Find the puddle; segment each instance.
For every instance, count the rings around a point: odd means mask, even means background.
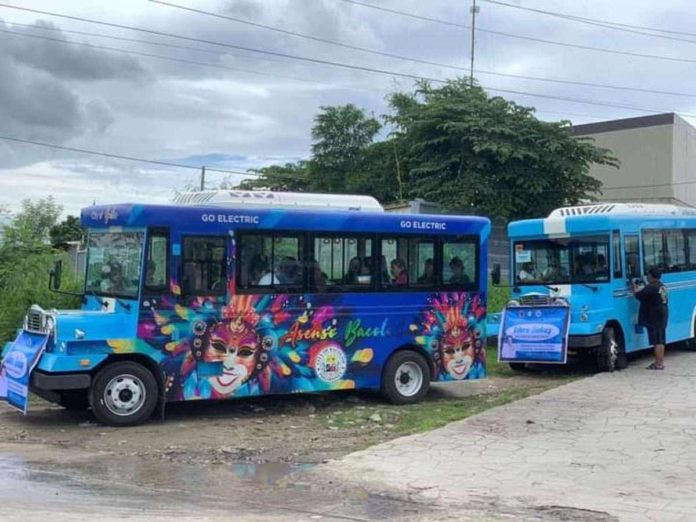
[[[102,522],[125,519],[167,521],[229,520],[231,514],[249,520],[369,520],[389,518],[396,514],[412,514],[428,508],[416,507],[366,493],[336,489],[316,491],[301,473],[314,466],[310,464],[269,463],[238,463],[230,465],[186,465],[167,462],[107,456],[78,462],[30,461],[17,454],[0,453],[0,521],[41,522],[52,517],[55,521],[81,520],[99,518]],[[298,473],[297,480],[290,474]]]

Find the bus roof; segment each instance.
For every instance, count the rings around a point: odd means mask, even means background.
[[[415,234],[480,235],[487,239],[490,232],[490,220],[484,217],[470,216],[409,214],[355,211],[334,211],[305,209],[297,210],[282,208],[256,206],[242,208],[232,207],[185,205],[118,204],[114,205],[85,207],[81,213],[81,224],[88,228],[102,228],[121,227],[126,228],[169,227],[195,233],[225,233],[230,229],[260,229],[361,232],[390,232],[401,234]]]
[[[548,217],[511,222],[508,227],[508,233],[510,237],[534,236],[560,236],[576,234],[590,234],[594,232],[600,232],[632,225],[637,228],[644,224],[649,223],[653,226],[666,226],[675,227],[696,226],[696,208],[664,204],[626,203],[603,203],[598,204],[559,208],[551,212]]]

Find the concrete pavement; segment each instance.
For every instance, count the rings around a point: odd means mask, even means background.
[[[600,374],[568,384],[536,396],[503,406],[434,431],[395,440],[352,455],[323,467],[321,471],[339,477],[347,483],[356,482],[371,491],[400,492],[409,499],[432,503],[459,511],[463,519],[515,517],[549,519],[696,520],[696,352],[669,352],[666,371],[645,371],[649,358],[634,361],[629,369],[612,374]]]

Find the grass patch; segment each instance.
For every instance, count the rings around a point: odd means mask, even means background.
[[[395,406],[387,404],[367,404],[348,407],[327,412],[319,416],[320,423],[328,429],[341,430],[355,430],[366,431],[374,435],[368,445],[400,436],[428,431],[439,428],[451,422],[458,421],[496,407],[537,394],[573,380],[577,377],[561,376],[550,376],[546,381],[530,383],[527,379],[520,379],[520,383],[497,392],[486,393],[467,397],[434,397],[413,405],[403,406]]]
[[[510,299],[510,287],[505,286],[505,287],[489,285],[488,291],[487,308],[487,313],[494,313],[501,312]]]
[[[505,377],[507,378],[515,376],[519,374],[511,369],[508,363],[504,363],[498,362],[498,356],[497,347],[493,346],[489,346],[486,351],[486,364],[487,376],[492,377]]]

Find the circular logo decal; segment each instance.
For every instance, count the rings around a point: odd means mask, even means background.
[[[337,346],[329,346],[322,349],[316,356],[314,369],[318,377],[324,382],[331,383],[341,379],[345,373],[347,366],[347,361],[344,352]]]
[[[7,357],[3,362],[3,364],[6,369],[9,376],[15,379],[20,379],[26,375],[28,368],[28,362],[24,353],[14,351],[16,352],[10,352]]]

